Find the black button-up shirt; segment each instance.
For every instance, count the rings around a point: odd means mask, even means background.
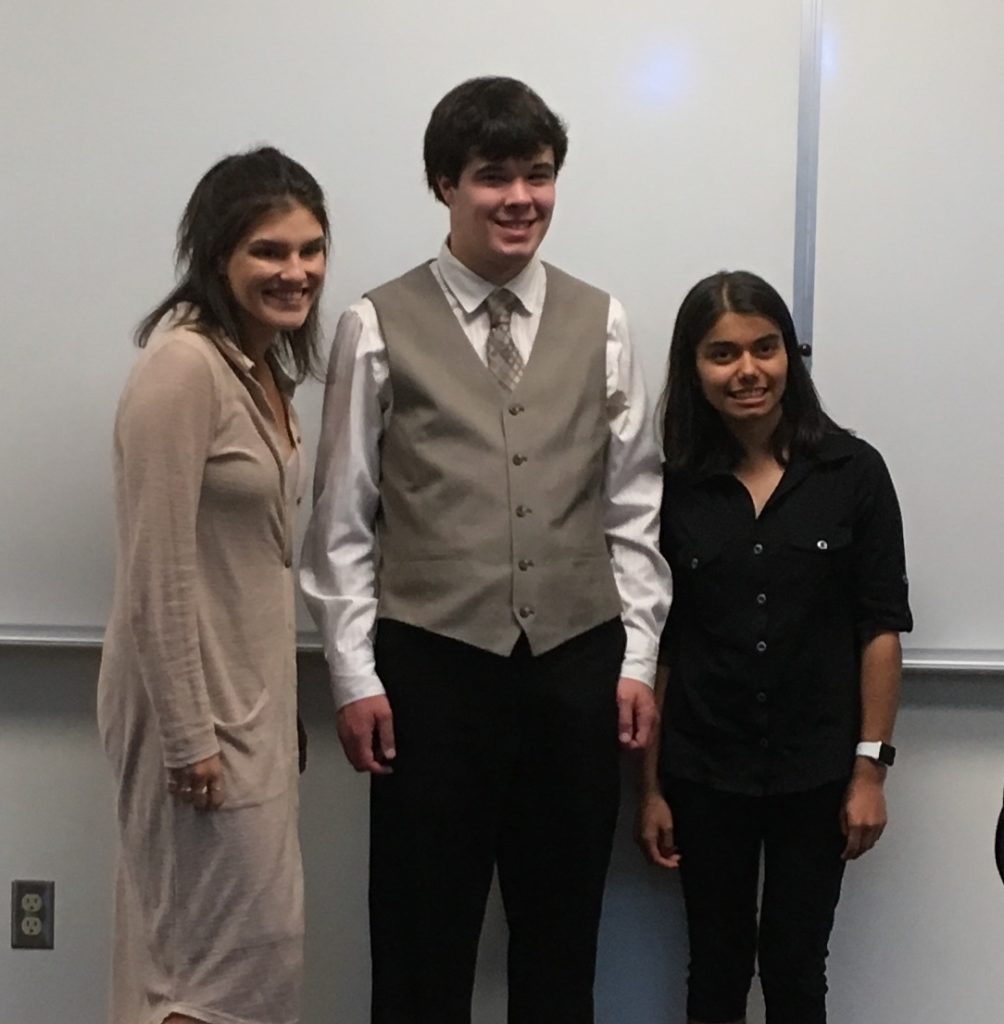
[[[896,493],[883,460],[874,448],[850,434],[828,434],[815,456],[794,456],[758,518],[745,486],[728,470],[666,475],[661,524],[661,548],[673,570],[674,598],[659,657],[670,668],[660,755],[660,771],[728,791],[751,794],[796,792],[850,776],[860,725],[860,665],[862,644],[880,631],[910,631],[902,524]]]

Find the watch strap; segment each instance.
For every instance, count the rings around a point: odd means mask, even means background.
[[[893,765],[896,753],[895,747],[880,741],[862,741],[857,744],[855,752],[856,756],[863,756],[888,767]]]

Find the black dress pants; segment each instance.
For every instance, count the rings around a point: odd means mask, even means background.
[[[489,890],[496,865],[509,932],[509,1024],[592,1024],[597,931],[619,800],[616,688],[626,638],[619,619],[603,624],[536,658],[523,638],[507,658],[396,621],[379,620],[375,643],[376,665],[393,710],[397,754],[392,775],[373,777],[371,793],[370,911],[373,982],[373,1024],[469,1024],[478,944]]]
[[[688,922],[691,956],[688,983],[688,1016],[705,1024],[719,1024],[743,1019],[755,964],[758,960],[768,1024],[826,1024],[826,957],[844,870],[841,855],[845,842],[838,819],[848,781],[830,783],[808,791],[784,795],[753,796],[724,792],[672,777],[662,782],[674,819],[674,839],[681,855],[680,871]],[[759,919],[757,912],[761,852],[765,868]]]

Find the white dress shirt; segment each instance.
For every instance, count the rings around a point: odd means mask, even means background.
[[[377,611],[375,519],[379,503],[380,439],[392,413],[393,398],[385,343],[372,302],[363,298],[340,317],[331,353],[314,483],[315,504],[304,541],[300,577],[306,603],[321,631],[337,706],[385,692],[375,670],[372,642]],[[606,352],[607,408],[610,431],[607,463],[605,532],[628,640],[620,675],[653,684],[659,638],[668,612],[671,589],[669,569],[658,549],[658,524],[662,482],[659,456],[652,431],[644,384],[630,344],[625,313],[620,303],[611,297],[608,315]],[[483,363],[490,324],[483,301],[497,286],[477,276],[454,257],[445,243],[431,269],[470,343]],[[506,287],[519,299],[512,317],[510,333],[525,362],[529,360],[546,295],[546,268],[536,256]]]

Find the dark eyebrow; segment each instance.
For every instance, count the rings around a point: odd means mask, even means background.
[[[290,247],[287,242],[270,238],[267,236],[261,236],[251,240],[249,244],[249,248],[260,247],[265,247],[286,249]],[[321,235],[301,244],[298,248],[306,248],[325,244],[325,237]]]
[[[776,332],[772,332],[755,339],[751,344],[758,344],[765,341],[778,341],[782,340],[780,334]],[[739,343],[731,339],[723,338],[714,338],[707,340],[706,344],[711,345],[737,345]]]

